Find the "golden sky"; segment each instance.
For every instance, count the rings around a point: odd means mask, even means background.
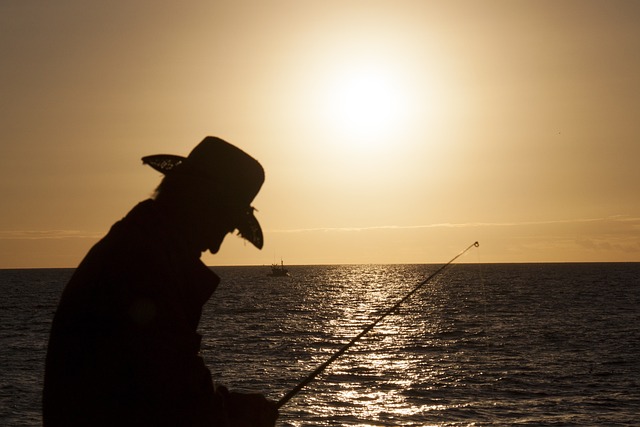
[[[445,262],[474,241],[481,241],[480,251],[464,259],[471,262],[640,261],[640,2],[630,0],[440,1],[138,1],[30,0],[0,2],[0,199],[0,267],[75,267],[89,248],[138,202],[150,196],[161,176],[140,162],[143,155],[162,153],[185,155],[206,135],[217,135],[243,148],[263,163],[268,178],[255,202],[266,239],[262,252],[230,235],[217,256],[204,255],[207,265],[269,264],[282,258],[288,264]]]

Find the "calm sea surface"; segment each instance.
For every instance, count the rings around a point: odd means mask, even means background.
[[[441,426],[524,425],[593,426],[640,425],[640,264],[463,264],[450,267],[382,322],[281,409],[280,426]],[[345,266],[292,266],[290,278],[267,278],[268,267],[214,267],[224,281],[205,308],[201,325],[203,355],[216,381],[237,389],[263,392],[275,401],[436,269],[437,265],[353,265]],[[0,426],[40,426],[40,396],[48,330],[61,292],[73,269],[0,270]]]

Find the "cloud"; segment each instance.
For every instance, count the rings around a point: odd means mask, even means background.
[[[33,231],[17,230],[11,230],[9,231],[0,231],[0,240],[38,240],[61,239],[67,239],[71,238],[78,239],[94,239],[102,237],[104,233],[73,230],[37,230]]]
[[[538,221],[502,222],[478,222],[456,223],[439,223],[419,225],[399,226],[401,225],[385,225],[365,227],[337,227],[315,228],[285,229],[266,230],[266,232],[273,233],[294,233],[317,232],[356,232],[376,230],[407,230],[418,229],[441,228],[468,228],[491,227],[510,227],[527,226],[550,225],[573,225],[593,223],[619,223],[640,229],[640,218],[618,215],[616,216],[597,218],[589,218],[569,219]]]

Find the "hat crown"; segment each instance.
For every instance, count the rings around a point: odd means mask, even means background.
[[[205,179],[214,183],[217,190],[241,202],[248,204],[253,200],[259,191],[265,179],[264,169],[258,161],[237,147],[217,137],[208,136],[201,141],[191,152],[188,156],[176,169],[200,175]]]

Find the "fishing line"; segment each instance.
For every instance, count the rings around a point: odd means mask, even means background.
[[[335,353],[326,361],[319,366],[276,403],[278,409],[284,405],[317,376],[321,373],[338,358],[343,354],[351,347],[362,337],[370,331],[380,322],[386,317],[397,310],[400,305],[401,305],[419,290],[426,284],[439,274],[461,256],[474,247],[479,247],[479,243],[476,241],[446,263],[425,279],[406,295],[388,309],[379,317],[373,322],[362,330],[359,334],[352,339]]]
[[[489,335],[487,330],[489,326],[488,318],[487,305],[487,296],[485,288],[485,282],[483,272],[483,264],[480,259],[480,249],[476,252],[478,272],[481,287],[482,297],[483,310],[484,318],[483,316],[484,325],[483,329],[485,342],[485,346],[489,347]]]

